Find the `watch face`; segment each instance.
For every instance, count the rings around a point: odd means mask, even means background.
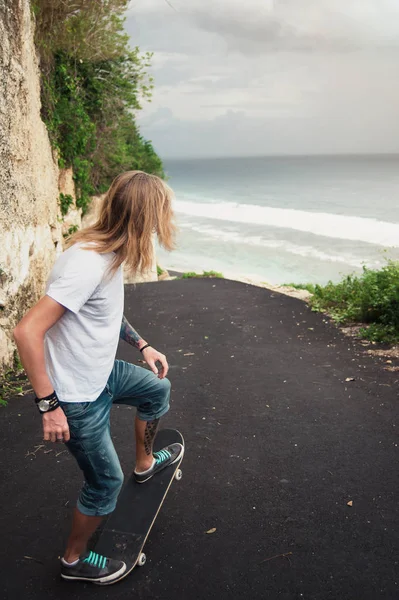
[[[38,404],[39,409],[43,412],[47,412],[49,410],[50,404],[49,400],[40,400],[40,402]]]

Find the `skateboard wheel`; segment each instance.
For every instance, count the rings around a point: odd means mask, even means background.
[[[178,482],[179,481],[182,479],[183,474],[181,470],[179,469],[178,469],[175,474],[175,478]]]
[[[138,560],[137,564],[141,567],[142,566],[146,563],[146,555],[143,553],[141,553]]]

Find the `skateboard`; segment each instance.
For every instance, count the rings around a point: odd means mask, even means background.
[[[178,461],[159,472],[146,482],[142,484],[137,483],[132,477],[126,482],[119,497],[115,511],[110,515],[98,537],[94,550],[101,555],[124,561],[127,567],[123,575],[110,584],[120,581],[130,574],[136,566],[143,566],[147,560],[143,550],[146,541],[171,485],[173,480],[179,480],[183,477],[180,467],[183,455]],[[158,432],[154,441],[154,451],[159,451],[164,447],[173,443],[180,443],[184,446],[184,439],[179,431],[172,429],[163,429]],[[111,585],[107,583],[98,585]]]

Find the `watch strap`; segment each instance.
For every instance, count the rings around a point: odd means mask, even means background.
[[[60,406],[59,402],[58,397],[55,391],[54,390],[51,394],[45,397],[40,398],[36,397],[35,401],[37,405],[42,401],[44,400],[48,402],[49,406],[48,410],[45,411],[39,410],[41,413],[48,412],[52,411],[56,409]]]

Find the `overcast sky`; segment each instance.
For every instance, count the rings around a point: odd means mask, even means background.
[[[268,154],[304,154],[368,152],[399,152],[399,0],[167,0],[131,0],[126,26],[134,45],[154,53],[151,72],[155,80],[153,99],[138,116],[143,135],[149,139],[163,158],[182,157],[244,156]]]

